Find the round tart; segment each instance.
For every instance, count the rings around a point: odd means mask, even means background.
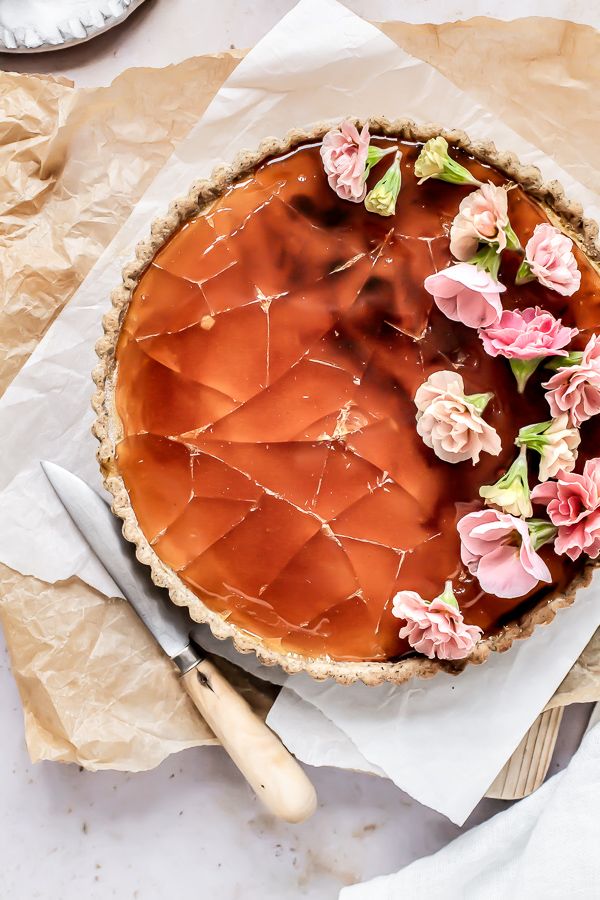
[[[508,187],[509,224],[524,243],[538,224],[551,222],[571,238],[582,285],[571,298],[532,280],[514,285],[523,253],[505,251],[500,274],[504,310],[540,307],[580,332],[568,351],[581,348],[600,327],[600,282],[595,224],[583,220],[580,207],[567,201],[559,184],[543,185],[538,170],[489,145],[475,145],[462,133],[373,118],[369,123],[372,146],[400,149],[402,186],[393,215],[379,215],[338,195],[328,183],[320,152],[329,125],[271,140],[194,187],[187,198],[174,203],[126,268],[98,347],[95,433],[104,480],[140,560],[150,565],[153,579],[219,638],[232,638],[237,648],[288,671],[372,684],[462,670],[468,661],[479,663],[552,618],[590,578],[593,562],[554,552],[551,541],[537,550],[551,577],[520,596],[508,598],[485,593],[462,553],[456,518],[475,506],[484,507],[479,488],[496,483],[512,466],[519,429],[550,419],[541,366],[520,394],[507,359],[487,353],[477,329],[447,317],[424,285],[426,277],[452,264],[448,235],[459,205],[474,187],[430,178],[420,185],[413,169],[425,141],[444,134],[453,158],[481,182]],[[417,431],[415,394],[433,373],[460,373],[468,397],[493,394],[482,415],[501,441],[500,451],[457,463],[441,459]],[[394,610],[394,596],[410,590],[431,602],[450,579],[465,623],[481,629],[481,638],[464,659],[430,659],[414,651]],[[599,415],[582,424],[577,471],[600,447]],[[390,155],[373,167],[369,187],[386,173]]]

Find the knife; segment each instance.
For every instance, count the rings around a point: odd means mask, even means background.
[[[300,823],[315,812],[317,800],[314,788],[300,765],[266,724],[256,716],[244,699],[235,690],[190,637],[190,631],[194,624],[185,610],[173,604],[165,590],[156,586],[141,568],[130,545],[122,536],[121,523],[100,496],[80,478],[54,463],[43,461],[41,465],[54,490],[76,526],[117,586],[164,651],[178,668],[183,684],[196,707],[257,795],[273,814],[289,822]]]

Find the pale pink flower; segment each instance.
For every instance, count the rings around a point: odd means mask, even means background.
[[[476,265],[461,263],[451,266],[426,278],[424,282],[425,289],[432,295],[437,306],[449,319],[460,322],[469,327],[478,328],[487,327],[498,321],[502,312],[500,293],[506,290],[505,286],[494,280],[488,272]]]
[[[465,395],[463,378],[457,373],[450,371],[439,371],[432,374],[418,389],[415,395],[417,431],[427,446],[433,449],[439,458],[450,463],[457,463],[470,459],[475,465],[483,451],[497,456],[501,449],[500,439],[495,429],[484,420],[481,414],[493,394]]]
[[[550,481],[537,485],[533,490],[531,496],[534,501],[546,505],[548,515],[552,523],[558,527],[558,531],[554,546],[557,553],[568,555],[573,561],[583,553],[594,559],[600,555],[600,457],[586,461],[582,474],[570,473],[562,470],[557,473],[557,481]]]
[[[544,286],[564,296],[571,296],[580,288],[581,274],[579,270],[572,250],[573,242],[557,228],[547,223],[536,225],[532,236],[527,243],[525,249],[525,260],[531,273]]]
[[[471,573],[477,577],[483,592],[502,598],[510,598],[522,596],[535,588],[539,581],[552,582],[552,576],[547,566],[534,549],[527,522],[520,518],[492,509],[485,509],[478,512],[472,512],[458,520],[457,527],[461,541],[461,558]]]
[[[561,469],[569,473],[575,468],[581,437],[578,429],[569,425],[568,415],[564,414],[555,419],[522,427],[519,432],[516,442],[518,446],[530,448],[540,453],[539,474],[539,480],[543,482],[555,477]]]
[[[454,257],[461,261],[470,260],[477,252],[479,243],[498,243],[498,252],[504,251],[507,244],[506,232],[509,227],[507,190],[487,182],[471,193],[460,202],[459,211],[452,224],[450,232],[450,250]]]
[[[429,603],[424,600],[417,592],[408,590],[400,591],[394,596],[392,614],[398,618],[406,620],[406,624],[399,632],[400,638],[406,638],[411,647],[431,659],[435,657],[442,659],[462,659],[469,655],[482,634],[482,630],[477,626],[466,624],[453,593],[451,582],[448,582],[444,592]]]
[[[330,186],[341,199],[362,203],[366,195],[366,168],[370,137],[368,125],[364,125],[360,134],[352,122],[346,120],[337,128],[332,129],[324,135],[320,152]]]
[[[568,413],[572,424],[577,427],[583,422],[600,412],[600,337],[593,335],[586,346],[580,363],[560,368],[543,386],[547,391],[546,397],[553,417],[558,417],[564,413]]]
[[[510,359],[527,360],[549,356],[567,356],[565,348],[578,333],[578,329],[563,326],[561,320],[539,307],[531,307],[523,310],[504,310],[498,322],[483,329],[479,333],[486,352],[492,357],[501,356]]]
[[[556,476],[560,470],[570,472],[574,469],[578,455],[578,448],[581,442],[580,431],[576,428],[568,427],[568,415],[563,416],[552,420],[552,424],[544,433],[545,443],[540,453],[539,476],[540,481],[544,482]]]

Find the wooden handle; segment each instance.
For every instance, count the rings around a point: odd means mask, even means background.
[[[510,800],[520,799],[534,792],[543,783],[549,767],[563,714],[564,708],[560,707],[545,711],[537,718],[484,796],[497,799]]]
[[[181,677],[191,699],[223,746],[263,803],[274,815],[291,823],[298,823],[312,815],[316,808],[317,801],[315,789],[298,763],[271,729],[256,716],[244,699],[240,696],[211,662],[205,659]]]

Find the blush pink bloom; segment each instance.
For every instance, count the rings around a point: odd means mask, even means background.
[[[558,527],[554,548],[557,553],[568,555],[573,561],[583,553],[594,559],[600,555],[600,457],[586,461],[582,474],[570,473],[562,470],[557,473],[557,481],[550,481],[537,485],[533,490],[531,496],[534,501],[546,505],[548,515],[552,523]]]
[[[506,231],[509,226],[507,192],[505,188],[488,183],[471,193],[460,202],[459,211],[452,224],[450,232],[450,250],[454,257],[461,261],[470,260],[477,252],[479,243],[497,243],[499,253],[505,249],[507,242]]]
[[[552,582],[551,574],[546,564],[533,548],[527,523],[523,519],[492,509],[486,509],[465,515],[456,523],[461,542],[461,558],[471,573],[477,577],[483,592],[502,598],[512,598],[522,596],[535,588],[539,581]]]
[[[543,386],[547,391],[546,397],[553,417],[558,417],[564,413],[568,413],[572,424],[577,427],[583,422],[600,412],[600,337],[593,335],[586,346],[580,363],[560,368]]]
[[[406,638],[411,647],[431,659],[435,657],[448,660],[464,658],[471,652],[482,634],[482,630],[476,626],[466,624],[456,602],[450,603],[444,601],[445,593],[428,603],[415,591],[403,590],[394,595],[392,614],[407,623],[399,632],[400,638]]]
[[[557,228],[549,224],[538,224],[535,228],[532,236],[527,243],[525,249],[525,259],[533,276],[544,286],[564,296],[571,296],[580,288],[581,276],[572,250],[573,242]]]
[[[476,465],[482,452],[498,455],[501,449],[501,442],[496,430],[482,418],[481,412],[492,395],[488,394],[465,396],[463,379],[458,373],[451,371],[439,371],[433,373],[418,389],[414,398],[417,409],[417,431],[427,446],[433,449],[437,456],[446,462],[455,463],[471,460]]]
[[[360,134],[354,124],[346,120],[337,128],[332,129],[324,135],[320,152],[330,186],[341,199],[362,203],[366,195],[366,167],[370,137],[368,125],[364,125]]]
[[[498,322],[480,331],[480,337],[487,353],[492,357],[501,356],[510,359],[528,360],[548,356],[567,356],[565,348],[578,333],[578,329],[563,326],[561,320],[539,307],[531,307],[521,311],[504,310]]]
[[[473,264],[461,263],[449,267],[426,278],[424,282],[425,289],[432,295],[437,306],[449,319],[460,322],[469,327],[480,328],[490,326],[498,321],[502,312],[500,293],[506,290],[505,286],[494,280],[487,271]]]

